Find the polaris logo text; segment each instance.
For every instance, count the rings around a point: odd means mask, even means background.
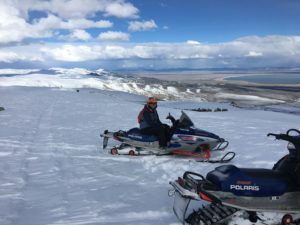
[[[259,191],[260,189],[260,187],[259,186],[245,185],[230,185],[230,190],[237,190],[242,191],[246,190],[253,191]]]

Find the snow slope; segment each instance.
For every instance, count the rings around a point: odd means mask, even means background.
[[[165,99],[172,98],[176,98],[180,99],[185,98],[194,98],[198,93],[193,93],[187,90],[179,90],[175,87],[168,84],[169,83],[164,84],[159,80],[155,79],[150,82],[148,78],[141,78],[125,75],[121,75],[113,73],[100,69],[94,71],[81,68],[66,69],[64,68],[51,68],[48,70],[34,70],[12,69],[0,69],[0,86],[16,86],[39,87],[66,88],[66,89],[77,88],[92,88],[101,90],[120,91],[136,94],[151,96],[155,95]]]
[[[112,156],[102,149],[99,134],[106,129],[114,130],[127,129],[137,125],[136,118],[145,97],[117,92],[102,91],[93,89],[68,90],[44,88],[16,87],[0,87],[0,103],[6,110],[0,112],[0,225],[78,225],[89,224],[172,225],[179,224],[172,211],[173,199],[168,197],[169,181],[175,179],[187,170],[206,173],[218,165],[198,163],[189,158],[171,157],[164,156],[160,157],[150,156],[144,157]],[[284,132],[289,128],[299,128],[299,116],[258,110],[254,111],[232,108],[226,105],[220,106],[229,108],[229,112],[215,113],[187,112],[197,126],[216,133],[230,141],[229,150],[238,153],[233,163],[240,166],[251,167],[272,167],[276,160],[286,153],[286,143],[273,140],[265,136],[269,132]],[[177,102],[160,102],[158,110],[163,122],[169,111],[176,117],[180,115],[180,110],[197,107],[216,107],[220,105],[215,103]],[[241,219],[237,216],[231,224],[238,223]]]
[[[178,99],[182,100],[187,99],[191,99],[195,101],[204,101],[207,99],[214,99],[214,101],[218,101],[239,102],[248,105],[267,105],[284,103],[284,101],[276,99],[275,97],[258,97],[255,93],[251,92],[253,94],[239,93],[239,88],[236,89],[234,94],[230,93],[215,85],[202,84],[201,80],[197,80],[191,84],[183,84],[186,82],[183,79],[179,82],[155,79],[151,77],[142,77],[117,74],[100,69],[96,70],[89,70],[82,68],[74,68],[70,69],[62,68],[51,68],[47,70],[40,70],[34,69],[30,70],[18,69],[0,69],[0,86],[16,86],[39,87],[64,88],[67,89],[86,88],[90,88],[102,90],[119,91],[140,95],[151,96],[155,96],[160,99],[171,100]]]

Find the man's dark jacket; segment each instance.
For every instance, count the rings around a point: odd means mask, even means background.
[[[150,127],[157,127],[161,125],[162,124],[160,120],[159,119],[158,113],[157,113],[156,109],[152,109],[147,107],[147,105],[145,105],[145,106],[139,114],[138,119],[140,125],[140,129],[144,129]]]

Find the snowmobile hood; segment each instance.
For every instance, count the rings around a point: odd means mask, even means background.
[[[193,127],[187,127],[185,128],[180,128],[176,129],[175,134],[193,135],[195,136],[206,137],[210,138],[217,139],[219,140],[220,138],[219,136],[214,134],[215,133],[208,132],[204,130]]]
[[[212,138],[216,139],[220,139],[220,137],[210,132],[194,127],[194,124],[187,114],[183,111],[182,112],[181,117],[180,117],[178,125],[177,132],[175,133],[183,134],[200,136]]]
[[[233,165],[224,165],[216,168],[212,171],[208,173],[206,179],[208,180],[220,188],[221,191],[226,192],[230,192],[238,196],[264,197],[271,196],[281,196],[287,191],[288,187],[288,182],[286,178],[282,176],[279,172],[267,169],[241,169]]]

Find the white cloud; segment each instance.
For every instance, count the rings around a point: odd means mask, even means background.
[[[56,14],[60,17],[67,19],[74,18],[81,18],[89,16],[93,16],[97,12],[101,12],[108,16],[114,16],[122,18],[138,18],[138,9],[131,4],[123,0],[87,0],[89,1],[83,0],[50,0],[48,1],[36,1],[36,3],[30,7],[31,9],[47,11]]]
[[[100,34],[99,34],[98,38],[99,40],[110,41],[128,41],[130,36],[128,33],[121,32],[107,31],[109,32],[104,32]]]
[[[142,31],[151,30],[157,28],[157,26],[154,20],[151,20],[147,21],[141,21],[143,22],[137,21],[133,21],[129,22],[128,30],[129,29],[131,31],[140,31],[144,30]]]
[[[0,62],[10,63],[13,62],[17,61],[24,60],[24,57],[20,56],[14,52],[0,52]]]
[[[73,40],[81,40],[86,41],[91,39],[92,38],[90,34],[84,30],[81,30],[77,29],[73,31],[72,34],[71,33],[69,37]]]
[[[107,16],[115,16],[121,18],[138,18],[138,14],[139,10],[130,3],[127,3],[123,1],[112,1],[111,3],[106,5],[105,10]]]
[[[43,59],[38,56],[32,56],[20,54],[12,51],[0,51],[0,62],[9,63],[11,63],[21,61],[43,61]]]
[[[60,22],[57,27],[53,27],[53,28],[60,29],[79,29],[96,28],[108,28],[113,26],[113,23],[109,21],[105,20],[95,21],[84,19],[71,19],[67,21],[60,21]]]
[[[100,20],[96,21],[92,16],[96,13],[102,13],[108,16],[115,16],[123,18],[138,18],[138,9],[131,4],[123,0],[89,0],[87,5],[87,0],[51,0],[47,1],[33,0],[0,0],[0,44],[4,44],[21,42],[25,39],[50,38],[55,37],[56,31],[62,29],[71,30],[80,30],[92,28],[109,28],[113,26],[112,22],[108,20]],[[46,13],[46,17],[37,18],[30,22],[29,23],[28,16],[30,10],[38,10]]]
[[[104,46],[96,45],[91,46],[83,45],[64,45],[59,47],[49,48],[47,47],[41,48],[41,51],[49,57],[55,60],[61,61],[72,62],[80,62],[99,59],[117,59],[132,58],[131,52],[126,48],[121,46],[115,45],[108,45]]]
[[[89,20],[85,19],[73,19],[66,21],[64,21],[60,18],[51,14],[46,17],[36,21],[32,24],[27,23],[24,19],[14,15],[15,12],[12,10],[10,11],[0,7],[0,43],[7,44],[5,43],[20,42],[27,38],[37,38],[54,37],[54,31],[64,29],[70,30],[74,30],[73,33],[77,33],[79,32],[75,30],[80,30],[84,29],[93,28],[105,28],[112,27],[113,24],[109,21],[104,20],[96,21]],[[87,40],[87,34],[85,34],[85,40]]]
[[[249,51],[248,54],[244,55],[247,57],[257,57],[262,56],[264,55],[260,52],[253,51]]]
[[[189,40],[185,43],[193,45],[197,45],[201,43],[200,42],[192,40]]]
[[[34,30],[30,24],[26,23],[25,19],[20,16],[20,11],[16,8],[11,5],[6,1],[2,1],[1,3],[0,1],[0,43],[4,43],[4,44],[12,42],[18,42],[22,40],[27,37],[34,37],[45,36],[49,35],[49,34],[45,32],[42,34],[38,31],[34,31]]]
[[[18,60],[26,60],[44,57],[46,62],[54,62],[58,61],[65,62],[86,62],[92,60],[105,60],[106,62],[124,64],[120,61],[126,62],[126,65],[138,65],[139,67],[148,66],[151,64],[158,68],[171,67],[177,68],[181,66],[194,68],[225,67],[235,67],[244,68],[256,67],[289,66],[300,67],[300,36],[269,36],[265,37],[244,37],[233,41],[215,44],[210,44],[191,41],[183,43],[137,43],[139,44],[128,43],[108,44],[104,42],[87,42],[84,44],[75,43],[67,45],[63,43],[51,43],[8,47],[1,50],[11,53],[1,55],[2,62],[15,62]],[[109,34],[108,37],[113,38]]]
[[[82,61],[94,59],[99,59],[112,60],[116,59],[131,60],[155,60],[162,63],[167,61],[176,65],[176,61],[181,60],[193,60],[195,65],[207,67],[221,67],[225,65],[229,67],[257,66],[272,65],[276,66],[285,65],[300,65],[300,37],[296,36],[286,37],[280,35],[275,37],[247,37],[224,43],[214,44],[207,44],[191,41],[184,43],[153,43],[117,45],[105,45],[93,44],[84,46],[72,45],[49,48],[46,53],[55,60],[72,61]],[[250,58],[254,60],[258,57],[264,60],[254,61],[249,61]]]
[[[58,48],[52,48],[44,47],[40,49],[40,50],[46,54],[46,55],[51,56],[52,59],[61,61],[72,62],[76,62],[92,60],[99,58],[99,52],[95,51],[92,47],[84,45],[77,45],[79,46],[71,45],[63,45],[62,47]]]
[[[75,29],[99,28],[108,28],[113,26],[112,22],[106,20],[94,21],[82,18],[80,19],[72,19],[65,21],[55,15],[50,14],[46,17],[34,22],[33,26],[46,30],[47,29],[66,29],[70,30]]]

